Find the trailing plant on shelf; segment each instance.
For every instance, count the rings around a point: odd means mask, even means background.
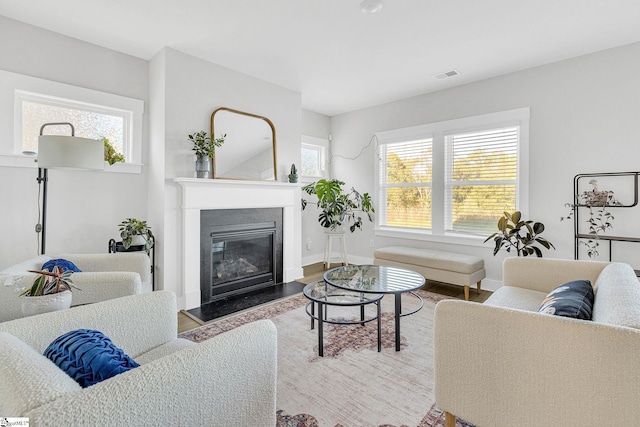
[[[63,270],[62,268],[55,266],[51,272],[46,270],[39,271],[37,270],[29,270],[29,272],[37,274],[37,278],[33,282],[32,286],[20,293],[20,296],[41,296],[59,293],[66,291],[72,291],[72,288],[77,288],[72,283],[71,276],[74,272],[70,270]]]
[[[123,247],[128,250],[131,246],[135,235],[136,236],[141,236],[144,241],[144,247],[145,251],[149,251],[154,246],[154,237],[150,227],[147,225],[146,221],[140,220],[133,218],[128,218],[119,224],[119,229],[122,240]]]
[[[372,215],[375,211],[371,197],[368,193],[361,194],[352,187],[350,192],[343,192],[342,186],[346,183],[335,179],[328,180],[322,179],[304,186],[302,189],[306,194],[317,196],[317,202],[308,202],[303,197],[302,202],[302,209],[304,210],[308,203],[314,203],[321,211],[318,218],[320,225],[325,228],[334,231],[351,222],[349,229],[352,233],[357,229],[361,229],[363,221],[363,213],[369,221],[373,221]]]
[[[574,196],[574,202],[564,204],[571,210],[567,216],[561,218],[561,220],[573,220],[576,212],[579,207],[586,207],[588,210],[588,217],[586,221],[588,224],[588,235],[591,237],[584,240],[580,240],[578,244],[585,245],[589,258],[594,258],[599,255],[598,250],[600,234],[612,229],[614,217],[607,209],[609,207],[623,205],[615,197],[614,192],[609,190],[599,190],[597,180],[593,179],[588,182],[592,188]]]
[[[122,153],[117,152],[113,146],[107,138],[103,138],[104,146],[104,160],[108,162],[109,165],[113,165],[114,163],[119,162],[125,163],[125,159]]]
[[[516,251],[517,256],[529,256],[534,254],[538,257],[542,257],[542,250],[534,244],[538,243],[546,249],[555,248],[553,244],[539,235],[545,230],[544,224],[540,222],[528,221],[522,220],[521,212],[517,211],[513,213],[504,212],[503,216],[499,218],[497,225],[499,232],[494,233],[485,240],[485,243],[490,240],[494,240],[495,246],[493,252],[494,257],[503,247],[506,252]]]

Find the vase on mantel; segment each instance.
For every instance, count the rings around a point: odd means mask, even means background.
[[[211,169],[211,159],[206,156],[198,156],[196,162],[196,168],[197,178],[209,178]]]

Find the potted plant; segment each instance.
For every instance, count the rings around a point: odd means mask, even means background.
[[[37,314],[69,308],[72,301],[71,291],[73,287],[71,277],[74,271],[68,270],[64,270],[56,265],[51,272],[46,270],[41,271],[33,270],[29,270],[29,272],[38,274],[32,285],[19,294],[25,297],[22,301],[22,312],[25,317]]]
[[[119,224],[119,229],[122,242],[116,242],[116,251],[120,252],[127,251],[139,251],[144,250],[148,252],[154,245],[154,237],[151,230],[146,221],[133,218],[127,218]]]
[[[592,188],[574,196],[574,202],[564,204],[571,209],[570,213],[566,216],[561,218],[561,220],[572,220],[579,206],[588,208],[588,218],[586,222],[589,224],[588,234],[592,237],[586,240],[580,240],[580,244],[586,246],[588,257],[593,258],[598,257],[599,234],[611,229],[614,217],[607,209],[607,207],[618,206],[623,205],[615,197],[613,191],[607,190],[599,190],[597,180],[593,179],[588,182]]]
[[[297,169],[295,165],[296,164],[292,164],[290,173],[288,176],[289,182],[292,183],[297,183],[298,181],[298,176]]]
[[[103,138],[104,146],[104,160],[108,162],[109,165],[112,165],[117,162],[121,162],[124,163],[125,161],[123,154],[117,152],[107,138]]]
[[[210,135],[205,131],[201,131],[188,135],[189,141],[193,143],[192,149],[197,156],[196,165],[197,178],[208,178],[211,170],[211,160],[215,153],[215,149],[222,146],[227,135],[225,134],[216,139],[214,135]]]
[[[343,192],[342,186],[346,183],[335,179],[328,180],[322,179],[316,182],[303,186],[302,190],[308,194],[317,196],[317,202],[314,202],[321,211],[318,218],[320,225],[329,231],[336,232],[344,232],[346,225],[351,222],[350,231],[354,232],[356,228],[361,229],[363,218],[360,214],[365,214],[369,221],[373,221],[371,214],[375,212],[371,198],[368,193],[361,194],[353,188],[347,193]],[[302,199],[302,209],[304,210],[308,203],[306,199]]]
[[[501,248],[505,248],[506,252],[510,252],[514,250],[518,256],[527,256],[535,254],[538,257],[542,257],[542,253],[539,247],[533,245],[538,243],[548,250],[552,247],[555,249],[554,245],[547,240],[539,236],[544,231],[545,227],[541,222],[527,221],[522,220],[521,216],[521,212],[517,211],[511,214],[505,211],[503,216],[499,218],[497,226],[498,226],[499,232],[494,233],[485,240],[485,243],[493,238],[495,245],[493,252],[494,257],[499,252]]]

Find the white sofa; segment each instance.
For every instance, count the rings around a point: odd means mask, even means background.
[[[479,426],[577,426],[636,425],[640,424],[640,406],[637,401],[640,387],[640,285],[634,272],[628,264],[516,257],[506,259],[503,266],[503,285],[483,304],[452,300],[441,301],[436,307],[434,329],[435,361],[435,393],[437,406],[447,412],[447,426],[453,425],[456,416]],[[595,291],[592,321],[571,319],[537,312],[544,297],[558,285],[577,279],[590,279]]]
[[[177,338],[177,311],[175,295],[166,290],[114,299],[91,305],[0,323],[0,384],[5,385],[0,397],[0,415],[11,417],[28,417],[31,426],[104,426],[110,424],[144,426],[242,426],[273,427],[275,423],[277,340],[275,326],[269,320],[258,321],[235,329],[198,344]],[[141,366],[83,389],[73,379],[42,355],[45,348],[59,335],[78,328],[99,329],[128,355],[138,362]]]
[[[73,282],[80,290],[74,290],[72,294],[72,306],[93,303],[152,290],[151,279],[151,269],[149,257],[144,252],[127,252],[129,253],[74,254],[40,255],[0,271],[0,322],[22,317],[21,304],[18,296],[12,287],[4,286],[7,276],[23,276],[23,281],[32,283],[35,277],[27,270],[40,270],[43,264],[48,260],[60,258],[73,262],[82,272],[73,274],[72,278]]]

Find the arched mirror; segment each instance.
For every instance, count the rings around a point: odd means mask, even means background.
[[[213,171],[213,178],[271,181],[276,181],[276,143],[275,128],[273,124],[268,118],[228,108],[222,107],[215,110],[211,116],[211,134],[217,137],[226,134],[225,142],[222,147],[216,148],[215,153]]]

